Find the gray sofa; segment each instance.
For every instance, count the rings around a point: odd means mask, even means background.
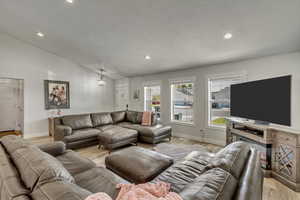
[[[106,168],[98,167],[90,160],[82,157],[71,150],[66,150],[64,143],[58,142],[37,147],[16,136],[7,136],[0,139],[0,196],[1,200],[83,200],[92,193],[104,192],[113,198],[117,197],[118,191],[115,184],[122,183],[128,183],[128,181],[115,174]],[[205,151],[192,152],[188,156],[181,160],[176,162],[166,170],[160,173],[152,182],[163,181],[171,183],[171,190],[177,192],[182,196],[183,200],[202,200],[206,199],[227,200],[262,200],[262,187],[263,179],[258,156],[256,150],[250,148],[246,143],[239,142],[231,144],[216,154],[211,154]],[[134,163],[123,163],[129,167],[138,168]],[[124,158],[122,162],[127,162]],[[148,170],[152,170],[150,165]]]
[[[130,111],[116,111],[118,112],[104,113],[98,113],[74,115],[59,117],[54,119],[54,141],[62,141],[67,144],[67,148],[73,149],[95,144],[99,144],[110,150],[139,141],[154,144],[166,139],[171,139],[172,135],[172,130],[170,126],[165,126],[161,124],[157,124],[154,113],[152,116],[152,126],[141,126],[142,118],[142,112]]]
[[[58,142],[37,147],[16,136],[6,136],[0,139],[0,200],[83,200],[88,196],[94,193],[103,191],[114,198],[117,194],[116,184],[121,183],[126,183],[128,182],[105,168],[101,167],[97,167],[95,163],[88,159],[82,157],[77,153],[71,150],[66,150],[66,145],[62,142]]]

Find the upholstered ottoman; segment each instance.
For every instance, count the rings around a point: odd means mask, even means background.
[[[138,184],[147,182],[152,180],[166,169],[173,164],[173,159],[167,156],[144,148],[138,147],[131,147],[121,151],[115,152],[106,157],[105,161],[106,167],[115,173],[127,180],[133,183]]]
[[[128,129],[116,126],[111,126],[111,127],[105,130],[98,135],[99,143],[99,148],[102,144],[102,146],[110,151],[111,151],[116,148],[130,144],[136,144],[138,140],[138,133],[136,130]]]
[[[171,126],[166,126],[159,124],[157,125],[148,127],[146,126],[141,126],[138,131],[139,131],[139,140],[148,143],[155,144],[160,142],[164,140],[164,139],[168,139],[171,140],[172,136],[172,130]]]

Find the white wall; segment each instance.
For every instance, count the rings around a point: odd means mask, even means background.
[[[44,88],[43,81],[48,79],[51,80],[55,80],[70,81],[70,91],[71,109],[62,110],[63,114],[67,114],[84,113],[102,111],[112,111],[114,106],[114,81],[109,79],[107,85],[104,87],[97,86],[97,75],[94,73],[68,60],[44,51],[15,39],[7,35],[0,33],[0,77],[24,79],[24,136],[27,137],[39,136],[48,134],[48,124],[47,119],[50,113],[51,112],[44,109]]]
[[[161,92],[162,96],[161,108],[162,120],[163,123],[170,124],[170,94],[169,79],[196,76],[194,107],[194,114],[195,126],[185,126],[172,124],[174,134],[192,139],[219,144],[225,144],[225,131],[223,130],[209,128],[207,125],[207,108],[206,104],[207,94],[207,76],[212,75],[216,75],[230,73],[241,73],[246,72],[248,81],[256,80],[279,76],[291,74],[293,75],[292,90],[292,128],[300,130],[300,52],[267,57],[239,62],[203,67],[187,70],[136,77],[130,78],[130,104],[129,108],[135,110],[143,110],[143,100],[137,102],[132,99],[134,89],[142,87],[143,82],[161,80],[162,84]]]
[[[128,78],[124,78],[115,81],[115,111],[124,110],[126,109],[126,107],[129,103],[129,80]]]

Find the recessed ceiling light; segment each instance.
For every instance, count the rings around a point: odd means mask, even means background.
[[[37,36],[42,37],[46,36],[41,32],[37,32],[37,34],[36,32]]]
[[[230,33],[225,33],[224,35],[224,39],[226,39],[227,40],[232,38],[234,36]]]
[[[71,0],[66,0],[67,3],[71,3],[71,4],[75,1]]]
[[[150,60],[152,58],[148,55],[146,55],[145,58],[146,60]]]

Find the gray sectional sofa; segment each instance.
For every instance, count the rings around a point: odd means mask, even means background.
[[[116,112],[96,113],[76,115],[72,115],[54,118],[54,141],[62,141],[67,144],[67,148],[74,149],[89,145],[99,144],[110,150],[133,143],[137,143],[138,141],[155,144],[165,139],[171,139],[172,135],[172,130],[170,126],[165,126],[161,124],[158,124],[154,114],[152,116],[152,126],[141,126],[142,118],[142,112],[132,111],[118,111]]]
[[[93,193],[104,192],[113,198],[117,197],[118,191],[115,186],[120,183],[128,183],[129,181],[119,176],[113,172],[105,168],[96,166],[91,160],[81,157],[78,153],[66,149],[64,142],[58,142],[37,147],[16,136],[6,136],[0,139],[0,196],[1,200],[83,200]],[[200,200],[205,199],[228,200],[262,200],[262,194],[263,178],[257,151],[251,148],[246,143],[238,142],[229,145],[214,155],[204,150],[191,153],[184,158],[176,162],[164,171],[160,171],[156,177],[151,182],[164,181],[171,184],[171,191],[177,192],[185,200]],[[133,163],[126,163],[127,158],[123,158],[121,162],[134,169],[141,167]],[[152,165],[143,170],[152,170]],[[143,157],[140,162],[144,162]],[[159,163],[153,163],[154,166]]]

